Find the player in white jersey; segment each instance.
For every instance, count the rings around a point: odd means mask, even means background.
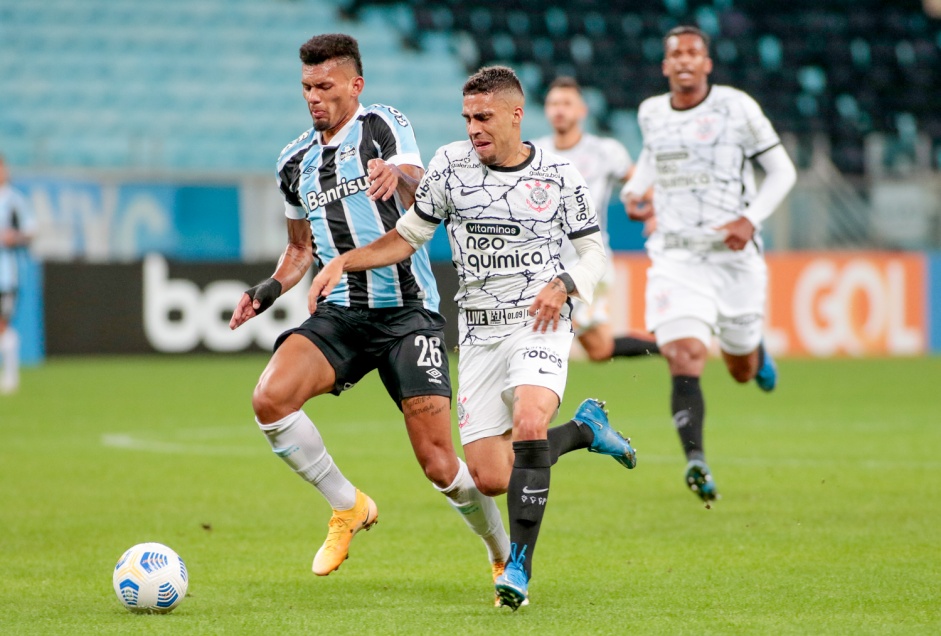
[[[308,302],[313,311],[318,297],[331,291],[346,271],[360,271],[394,263],[414,253],[444,221],[460,281],[458,293],[460,344],[458,415],[461,438],[469,468],[481,492],[492,495],[507,493],[512,557],[494,583],[501,602],[515,609],[527,602],[533,552],[548,498],[550,469],[561,454],[582,448],[609,455],[629,469],[637,462],[629,442],[611,428],[601,402],[585,399],[570,422],[550,429],[548,424],[557,411],[564,391],[572,335],[569,296],[577,296],[589,302],[605,267],[605,251],[584,179],[569,162],[520,140],[524,98],[519,80],[511,69],[497,66],[481,69],[464,84],[463,112],[469,139],[439,148],[417,190],[415,205],[387,235],[330,263],[313,281]],[[567,270],[561,265],[560,244],[567,235],[580,256],[577,265]]]
[[[25,198],[9,184],[8,173],[4,158],[0,155],[0,357],[2,364],[0,371],[0,394],[11,394],[19,388],[19,355],[20,347],[19,336],[11,324],[18,287],[18,251],[28,246],[34,236],[36,224],[31,208]]]
[[[349,277],[303,324],[282,334],[253,394],[252,403],[257,422],[276,455],[325,497],[333,509],[327,538],[316,554],[311,567],[316,575],[327,576],[346,560],[353,535],[377,522],[378,510],[373,500],[354,486],[336,466],[317,428],[302,408],[309,399],[328,393],[339,395],[375,369],[403,416],[413,451],[425,474],[487,546],[492,566],[501,570],[509,554],[509,543],[496,502],[479,492],[466,465],[457,457],[451,435],[450,409],[451,389],[443,332],[444,319],[437,313],[437,292],[425,251],[406,263],[373,276]],[[301,85],[314,126],[283,151],[278,163],[279,182],[286,201],[288,244],[272,277],[243,294],[229,324],[234,329],[266,309],[287,289],[298,283],[316,259],[322,265],[342,253],[392,228],[411,202],[423,171],[413,130],[402,112],[386,106],[363,107],[358,101],[365,84],[357,40],[345,34],[321,34],[300,47]]]
[[[767,274],[759,231],[762,223],[784,199],[796,180],[795,170],[774,129],[756,102],[744,92],[725,86],[710,86],[707,78],[712,69],[708,37],[695,27],[683,26],[669,31],[664,39],[665,57],[661,66],[671,92],[645,100],[637,113],[645,141],[635,174],[620,193],[632,219],[645,220],[650,212],[636,207],[641,194],[653,184],[657,226],[646,245],[653,264],[648,271],[646,295],[646,327],[655,333],[662,355],[667,359],[673,383],[671,402],[674,422],[687,457],[686,484],[708,505],[718,494],[704,455],[703,440],[704,401],[699,380],[705,365],[711,337],[716,333],[725,363],[734,380],[743,383],[755,379],[761,390],[772,391],[777,379],[776,367],[762,343]],[[751,160],[756,160],[767,173],[762,185],[756,191]]]
[[[614,338],[609,324],[608,307],[608,296],[614,283],[614,272],[607,223],[607,212],[612,189],[627,180],[633,171],[633,163],[626,148],[615,139],[599,137],[583,130],[582,125],[588,111],[580,86],[573,77],[561,76],[550,84],[544,106],[546,117],[553,128],[555,134],[534,140],[534,144],[565,158],[577,168],[586,181],[599,222],[602,238],[609,260],[605,273],[597,287],[591,305],[574,299],[572,318],[576,336],[590,359],[596,361],[604,361],[616,357],[629,357],[659,353],[655,340],[645,333],[636,333]],[[562,247],[562,263],[568,268],[577,263],[577,255],[569,240],[564,240]]]

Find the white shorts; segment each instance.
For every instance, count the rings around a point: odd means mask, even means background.
[[[745,355],[756,349],[762,338],[767,289],[767,265],[759,255],[725,262],[680,261],[657,256],[647,272],[645,321],[647,329],[655,333],[659,345],[682,338],[690,337],[700,339],[708,346],[710,334],[718,334],[720,349],[733,355]]]
[[[524,325],[514,333],[494,344],[462,346],[460,350],[458,377],[459,388],[457,402],[459,431],[462,445],[484,438],[502,435],[513,428],[513,393],[516,386],[533,385],[551,389],[562,400],[567,377],[568,359],[573,337],[566,322],[561,322],[558,331],[543,333],[533,332],[531,324]]]
[[[571,316],[576,336],[580,336],[589,330],[609,322],[608,299],[609,290],[613,287],[615,272],[610,258],[605,273],[595,288],[593,301],[590,305],[576,298],[572,298],[573,308]]]

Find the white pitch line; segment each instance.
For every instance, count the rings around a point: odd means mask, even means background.
[[[221,446],[201,444],[188,444],[136,438],[128,434],[104,434],[101,439],[102,446],[131,450],[171,454],[242,456],[257,455],[261,449],[229,446]]]
[[[129,433],[116,433],[101,435],[101,444],[106,447],[137,451],[172,454],[229,456],[258,456],[267,449],[267,445],[259,441],[255,443],[249,442],[244,430],[218,427],[214,428],[193,429],[186,432],[187,438],[201,440],[202,443],[171,441],[140,437]],[[392,426],[401,425],[399,421],[369,421],[352,423],[344,423],[344,426],[357,425],[366,430],[375,426]],[[216,439],[231,442],[237,438],[246,440],[251,447],[246,445],[206,444],[206,440]],[[253,439],[260,438],[262,434],[258,433]],[[181,436],[182,432],[174,435]]]

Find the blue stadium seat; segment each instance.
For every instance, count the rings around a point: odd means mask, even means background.
[[[758,51],[760,63],[765,70],[774,71],[781,69],[783,62],[783,50],[780,39],[774,35],[767,34],[760,37],[758,41]]]
[[[545,10],[544,17],[545,23],[548,34],[554,37],[559,38],[565,37],[568,33],[569,27],[569,21],[568,16],[565,10],[559,7],[549,7]]]
[[[607,36],[608,32],[608,27],[606,19],[604,15],[597,11],[589,11],[583,15],[584,33],[594,40]]]
[[[827,79],[825,71],[821,68],[817,66],[806,66],[798,69],[798,80],[803,90],[812,95],[817,96],[822,94],[827,86]]]
[[[593,61],[594,54],[591,40],[587,36],[579,34],[572,37],[569,43],[570,58],[577,64],[584,65],[590,65]]]
[[[460,104],[459,88],[467,73],[484,64],[504,60],[517,68],[529,95],[542,96],[547,82],[562,72],[574,73],[593,95],[598,95],[604,128],[625,127],[618,109],[632,110],[643,98],[667,89],[659,71],[663,32],[679,23],[695,23],[713,36],[714,81],[731,83],[753,93],[781,130],[802,133],[821,129],[831,136],[834,155],[845,166],[860,166],[862,136],[871,130],[896,134],[900,113],[913,117],[919,130],[941,147],[941,116],[934,102],[941,76],[941,21],[925,16],[915,0],[793,0],[778,4],[757,0],[555,0],[537,4],[524,0],[482,0],[472,4],[454,0],[394,1],[348,0],[338,4],[322,0],[261,3],[250,0],[165,0],[157,4],[107,0],[46,0],[34,3],[3,2],[0,8],[0,132],[9,139],[19,131],[27,138],[8,145],[23,155],[13,161],[79,162],[83,165],[115,165],[135,159],[127,154],[128,139],[159,137],[169,150],[150,153],[165,168],[198,166],[214,160],[203,150],[225,131],[238,130],[242,142],[217,164],[270,171],[272,146],[283,145],[288,139],[266,140],[271,135],[292,137],[308,123],[298,89],[297,47],[315,32],[346,31],[359,38],[366,66],[367,93],[403,109],[425,131],[419,139],[427,156],[430,144],[451,139],[462,130],[452,111]],[[425,83],[419,95],[401,79],[418,67],[437,81]],[[104,140],[93,149],[80,133],[85,130]]]

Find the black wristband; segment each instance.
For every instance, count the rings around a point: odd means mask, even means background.
[[[282,290],[282,286],[280,282],[273,278],[268,279],[249,289],[245,292],[253,301],[258,300],[260,304],[259,308],[255,310],[256,314],[260,314],[270,307],[281,294]]]
[[[571,275],[567,272],[563,272],[559,274],[558,273],[557,278],[563,282],[565,288],[566,294],[571,294],[575,291],[576,287],[575,283]]]

